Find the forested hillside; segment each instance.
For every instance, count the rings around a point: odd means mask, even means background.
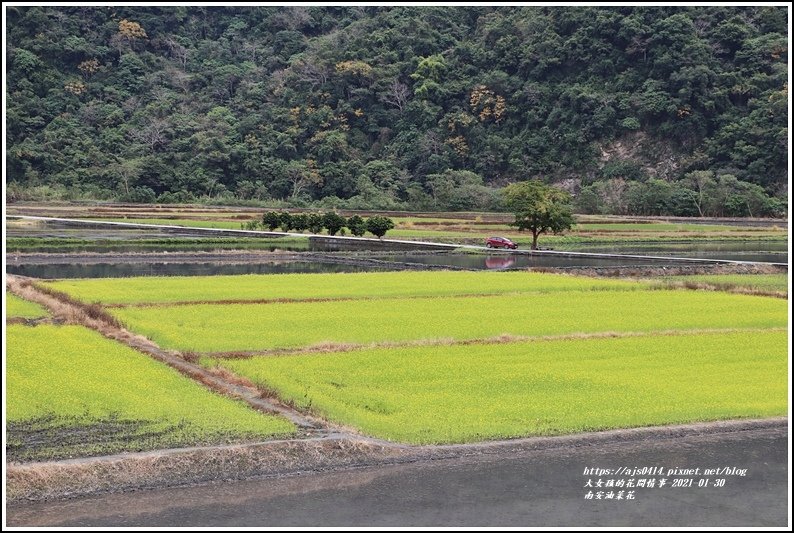
[[[765,216],[784,213],[787,190],[787,30],[785,7],[178,7],[7,7],[7,179],[9,198],[60,197],[153,201],[264,201],[279,205],[398,209],[500,209],[501,186],[533,177],[560,184],[575,195],[577,211],[649,214]]]

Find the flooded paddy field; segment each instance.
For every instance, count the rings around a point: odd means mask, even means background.
[[[149,276],[190,276],[297,273],[335,273],[358,272],[374,270],[389,270],[389,267],[364,266],[327,263],[312,261],[285,261],[279,262],[244,263],[202,262],[187,262],[179,263],[157,262],[125,263],[103,263],[85,264],[65,263],[8,265],[7,269],[9,273],[30,277],[45,279],[86,278],[111,278]]]
[[[788,245],[787,241],[765,240],[756,241],[711,241],[672,243],[655,243],[651,244],[635,243],[600,245],[563,245],[555,247],[556,250],[595,253],[624,254],[697,258],[742,261],[782,263],[788,263]]]
[[[228,251],[179,252],[139,252],[13,253],[7,254],[7,272],[24,276],[44,279],[145,276],[171,276],[253,274],[318,273],[411,270],[489,270],[500,271],[538,269],[554,269],[563,271],[587,269],[637,270],[679,267],[681,262],[671,259],[630,259],[576,256],[551,256],[504,253],[464,253],[416,250],[409,252],[336,252]],[[694,269],[714,268],[720,265],[697,264],[687,265]],[[776,256],[775,260],[787,260],[786,256]]]
[[[329,236],[250,235],[224,231],[209,233],[204,228],[184,227],[179,228],[110,226],[83,221],[74,222],[10,219],[6,221],[7,241],[7,269],[9,273],[38,278],[74,278],[148,276],[308,273],[320,273],[407,270],[512,270],[545,269],[575,270],[585,268],[634,270],[682,265],[678,258],[788,264],[787,242],[779,239],[713,239],[710,234],[699,239],[682,242],[651,242],[637,241],[590,243],[553,243],[545,248],[551,252],[531,254],[522,246],[517,253],[502,251],[481,251],[459,248],[440,249],[421,242],[335,239]],[[420,222],[421,216],[403,222],[409,225]],[[601,221],[598,226],[609,226]],[[648,257],[621,257],[625,255]]]

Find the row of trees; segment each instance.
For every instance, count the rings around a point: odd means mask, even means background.
[[[527,230],[531,232],[533,237],[531,248],[537,249],[538,238],[545,233],[559,233],[571,228],[574,222],[571,206],[571,197],[569,193],[537,180],[523,182],[509,185],[503,191],[505,205],[515,216],[515,221],[511,225],[522,231]],[[277,228],[284,232],[302,232],[306,230],[317,235],[324,229],[332,236],[340,232],[344,235],[346,227],[354,236],[363,236],[367,231],[379,238],[383,238],[387,231],[394,228],[394,223],[390,218],[378,215],[369,217],[365,219],[357,214],[347,218],[332,211],[322,213],[291,213],[287,211],[268,211],[263,214],[261,222],[256,220],[240,225],[244,229],[254,230],[262,227],[274,232]]]
[[[242,229],[253,229],[264,228],[274,231],[279,228],[284,232],[302,232],[307,230],[313,234],[319,234],[325,229],[329,235],[345,234],[347,228],[353,236],[363,236],[367,231],[381,239],[389,230],[394,228],[394,223],[390,218],[378,215],[369,217],[365,219],[358,215],[353,215],[347,218],[332,211],[322,213],[299,213],[295,214],[285,211],[269,211],[264,213],[261,221],[252,221],[242,225]]]

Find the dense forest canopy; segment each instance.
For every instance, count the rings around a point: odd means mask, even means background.
[[[536,177],[573,192],[579,211],[654,214],[766,215],[784,212],[788,178],[787,12],[782,7],[16,7],[7,7],[7,179],[10,192],[21,197],[34,191],[133,201],[268,201],[275,205],[407,209],[500,209],[500,187]]]

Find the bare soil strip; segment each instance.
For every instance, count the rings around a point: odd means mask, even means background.
[[[195,355],[220,359],[246,359],[254,357],[272,357],[315,354],[329,354],[385,348],[400,348],[448,346],[487,345],[569,340],[662,336],[677,336],[721,333],[786,331],[787,328],[729,328],[725,329],[665,330],[641,332],[605,332],[536,336],[526,336],[506,334],[488,338],[466,339],[459,340],[447,338],[424,339],[409,341],[387,341],[364,344],[327,342],[300,348],[289,348],[265,350],[214,352],[202,352]]]
[[[406,446],[341,435],[332,435],[322,438],[274,441],[241,445],[163,450],[85,459],[7,465],[7,502],[14,502],[61,499],[99,493],[118,492],[158,487],[181,486],[222,481],[279,476],[366,466],[394,464],[481,455],[513,456],[544,449],[585,447],[611,443],[667,440],[681,437],[754,431],[787,432],[788,418],[781,417],[761,420],[739,420],[605,431],[554,437],[537,437],[472,444],[437,446]]]
[[[69,324],[79,324],[94,330],[106,337],[123,343],[130,347],[170,366],[185,375],[220,393],[241,399],[253,408],[264,412],[280,414],[305,430],[328,429],[328,424],[321,420],[308,417],[273,398],[263,397],[262,392],[250,383],[227,372],[220,370],[213,372],[185,359],[177,352],[164,350],[146,338],[129,332],[111,315],[100,306],[83,304],[60,292],[36,285],[32,280],[9,274],[7,274],[7,287],[12,293],[41,305],[50,311],[54,319]]]

